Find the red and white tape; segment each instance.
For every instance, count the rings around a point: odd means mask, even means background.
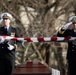
[[[25,38],[16,37],[6,36],[0,36],[1,39],[2,37],[3,41],[6,40],[16,40],[28,42],[49,42],[53,41],[58,42],[62,42],[63,40],[63,42],[67,41],[71,41],[76,40],[76,37],[40,37],[36,38],[38,37]]]

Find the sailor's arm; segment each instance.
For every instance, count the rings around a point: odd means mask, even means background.
[[[72,23],[70,23],[72,22],[68,23],[65,25],[58,31],[57,36],[58,36],[62,37],[67,35],[67,32]]]

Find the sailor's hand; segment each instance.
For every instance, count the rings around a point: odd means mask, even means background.
[[[72,24],[72,22],[66,24],[61,28],[64,30],[68,29]]]
[[[10,44],[9,43],[7,48],[10,50],[13,50],[15,47],[12,45]]]
[[[3,43],[5,40],[1,35],[0,38],[0,43]]]

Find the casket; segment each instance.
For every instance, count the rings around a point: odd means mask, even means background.
[[[48,68],[43,64],[40,62],[35,62],[35,63],[31,61],[29,62],[27,62],[20,65],[15,68],[13,72],[13,75],[51,75],[51,71],[48,69],[50,68]]]

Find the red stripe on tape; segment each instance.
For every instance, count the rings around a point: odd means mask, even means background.
[[[64,37],[64,40],[68,40],[72,37]]]
[[[40,42],[44,41],[44,38],[38,38],[36,39]]]
[[[51,41],[57,41],[57,37],[51,37]]]
[[[28,41],[26,42],[34,42],[29,38],[25,38],[23,39]]]
[[[10,40],[17,40],[17,37],[15,37]]]
[[[1,37],[5,38],[8,37],[4,35]]]

